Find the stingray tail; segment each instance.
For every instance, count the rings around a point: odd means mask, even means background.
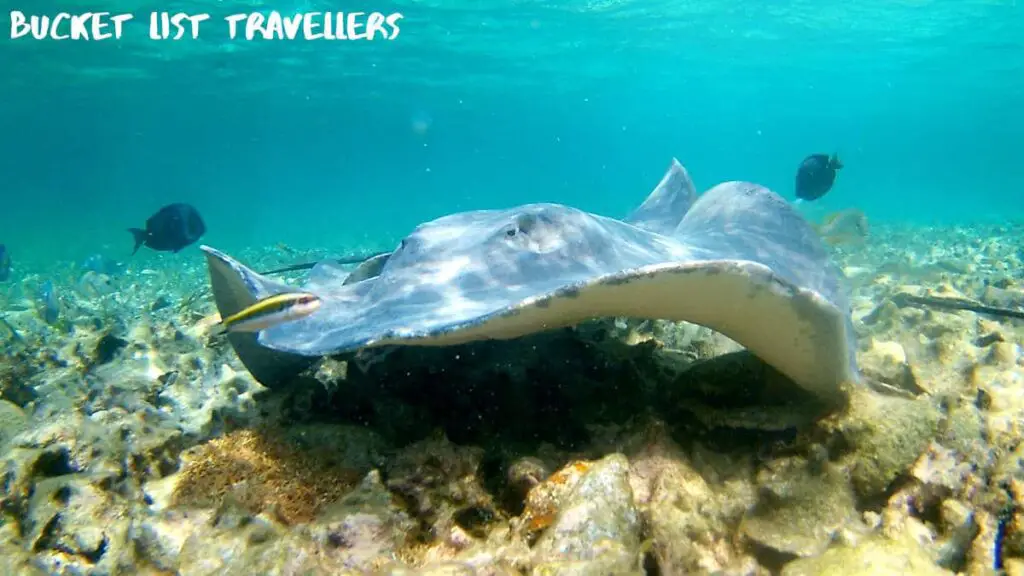
[[[128,230],[133,236],[135,244],[132,254],[133,255],[138,251],[140,247],[144,244],[148,237],[148,233],[144,230],[137,228],[129,228]]]
[[[265,277],[257,273],[223,253],[205,245],[200,247],[205,254],[214,300],[221,318],[226,318],[271,295],[291,291],[292,287]],[[285,386],[299,374],[313,364],[317,359],[270,349],[258,343],[256,333],[228,332],[227,337],[236,354],[249,372],[266,387],[272,388]]]

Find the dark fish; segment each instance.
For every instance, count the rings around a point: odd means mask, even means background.
[[[5,281],[10,278],[11,270],[11,259],[5,245],[0,244],[0,281]]]
[[[143,244],[153,250],[177,252],[198,240],[206,231],[205,225],[197,210],[189,204],[175,203],[162,208],[147,220],[145,230],[134,228],[127,229],[133,234],[135,240],[134,255]]]
[[[799,199],[807,201],[814,201],[824,196],[833,186],[836,176],[836,171],[844,167],[836,155],[829,156],[825,154],[815,154],[807,157],[801,163],[796,176],[796,195]]]

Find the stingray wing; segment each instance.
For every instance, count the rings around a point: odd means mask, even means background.
[[[737,182],[718,185],[691,203],[689,178],[674,165],[658,187],[627,223],[555,204],[526,205],[514,209],[453,214],[417,227],[371,276],[354,283],[307,287],[324,301],[313,315],[260,332],[257,341],[237,341],[236,350],[247,365],[269,372],[274,362],[298,364],[296,356],[320,356],[382,345],[448,345],[477,340],[512,338],[599,317],[622,316],[696,322],[725,333],[804,387],[826,396],[837,391],[841,383],[856,378],[854,339],[841,275],[809,224],[782,198],[761,186]],[[255,273],[217,251],[205,247],[222,315],[248,299],[289,289]],[[287,353],[275,359],[258,346]],[[287,373],[283,365],[275,374]]]

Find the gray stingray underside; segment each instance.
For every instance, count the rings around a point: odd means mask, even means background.
[[[350,274],[326,266],[313,270],[304,287],[291,286],[261,275],[213,248],[204,246],[217,306],[223,317],[269,295],[299,289],[319,295],[324,304],[311,316],[252,334],[233,334],[228,337],[246,368],[264,383],[289,378],[319,357],[383,345],[448,345],[477,340],[513,338],[598,317],[625,316],[695,322],[724,333],[809,390],[829,396],[844,382],[858,380],[849,304],[841,274],[813,229],[788,202],[764,187],[746,182],[723,182],[698,197],[687,171],[674,158],[666,175],[642,205],[622,221],[555,204],[531,204],[510,209],[474,211],[449,215],[418,226],[394,251],[360,265]]]

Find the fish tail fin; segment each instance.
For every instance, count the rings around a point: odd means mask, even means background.
[[[147,238],[147,234],[146,231],[138,228],[129,228],[128,231],[133,235],[135,243],[132,255],[134,255],[145,242]]]
[[[844,166],[839,158],[838,153],[834,153],[830,159],[829,166],[833,169],[838,170],[843,168]]]

